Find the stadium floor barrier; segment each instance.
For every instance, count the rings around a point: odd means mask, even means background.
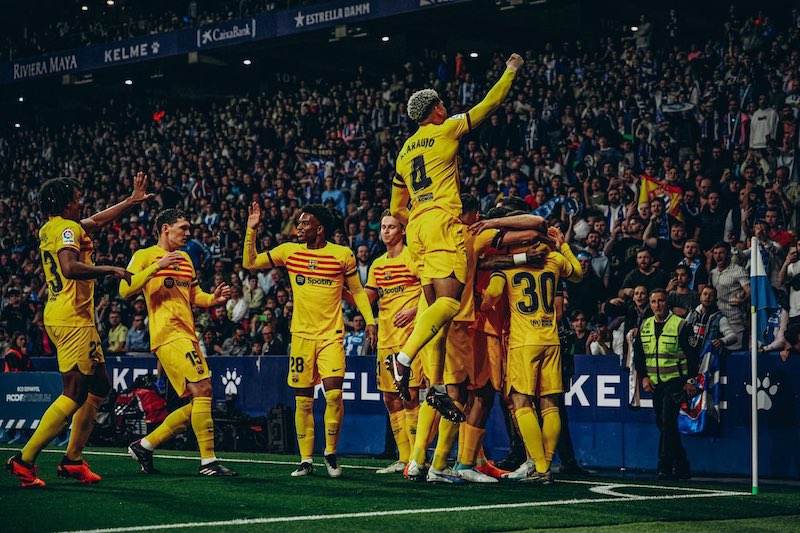
[[[682,437],[695,473],[746,475],[750,467],[750,393],[757,395],[760,430],[760,465],[762,477],[800,478],[800,362],[794,357],[785,362],[775,353],[759,356],[759,379],[754,388],[750,386],[749,353],[735,351],[721,361],[720,394],[721,423],[708,434]],[[620,367],[618,356],[583,356],[576,356],[576,372],[565,398],[569,417],[569,428],[579,462],[590,468],[652,470],[656,469],[658,434],[650,400],[644,396],[639,407],[631,407],[627,370]],[[277,404],[294,405],[293,393],[286,383],[287,357],[218,357],[208,358],[215,397],[219,399],[235,394],[237,408],[250,416],[262,416]],[[375,381],[376,359],[369,357],[348,358],[344,387],[345,415],[340,448],[342,454],[377,455],[384,452],[386,415]],[[0,374],[0,428],[27,428],[38,419],[55,396],[61,392],[55,358],[33,358],[35,373]],[[119,391],[130,387],[138,376],[155,372],[156,360],[152,355],[107,357],[107,368],[114,388]],[[501,457],[508,449],[508,441],[502,416],[496,403],[488,424],[485,446],[490,457]],[[325,396],[319,388],[316,392],[315,415],[321,427]],[[316,447],[321,450],[324,445],[322,432],[318,430]]]

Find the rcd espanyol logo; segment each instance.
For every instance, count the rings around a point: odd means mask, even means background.
[[[238,394],[238,386],[241,384],[242,378],[238,373],[236,369],[226,369],[226,373],[222,375],[222,382],[224,389],[226,395],[234,395]]]

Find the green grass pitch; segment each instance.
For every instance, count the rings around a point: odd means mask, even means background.
[[[100,530],[117,531],[310,531],[447,531],[524,531],[569,528],[574,531],[600,527],[600,531],[662,531],[693,525],[727,531],[787,531],[797,528],[800,511],[800,489],[766,486],[758,496],[749,495],[749,487],[726,483],[666,483],[637,479],[600,478],[559,478],[552,486],[531,486],[509,483],[453,486],[406,482],[400,475],[378,476],[373,470],[387,463],[364,459],[343,459],[344,473],[340,479],[330,479],[320,463],[310,478],[290,478],[296,457],[257,454],[224,454],[224,463],[240,472],[240,478],[212,479],[197,476],[197,455],[185,452],[157,451],[156,464],[163,474],[148,477],[138,472],[138,465],[118,449],[94,449],[85,457],[104,480],[94,487],[55,477],[55,468],[64,450],[46,450],[39,458],[40,475],[49,485],[43,489],[23,489],[8,475],[0,483],[0,529],[5,532]],[[10,448],[2,448],[3,457],[13,454]]]

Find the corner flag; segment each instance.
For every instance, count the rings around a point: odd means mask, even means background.
[[[769,328],[769,317],[778,307],[774,292],[766,273],[762,256],[762,250],[757,239],[753,237],[752,242],[750,269],[751,312],[756,315],[757,330],[750,333],[756,335],[758,340],[762,345],[769,344],[766,335]]]

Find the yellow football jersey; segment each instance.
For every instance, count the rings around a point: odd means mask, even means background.
[[[344,326],[342,308],[342,295],[346,277],[357,276],[356,261],[352,251],[346,247],[327,242],[324,247],[317,249],[309,249],[306,244],[292,243],[284,243],[265,253],[273,266],[285,266],[289,274],[295,304],[291,327],[291,333],[307,339],[339,339],[344,337]],[[373,319],[365,316],[368,324]]]
[[[95,253],[92,240],[79,223],[59,216],[50,218],[39,231],[40,253],[48,287],[48,299],[44,311],[44,324],[48,326],[72,326],[77,327],[94,326],[94,279],[83,280],[67,279],[63,274],[58,256],[60,250],[72,250],[79,254],[79,261],[89,265],[94,265]]]
[[[457,315],[452,319],[455,321],[474,322],[475,318],[475,296],[474,294],[477,262],[481,255],[494,245],[496,237],[501,233],[495,229],[489,229],[475,235],[465,230],[465,247],[467,254],[467,266],[465,286],[462,293],[460,309]]]
[[[496,277],[502,277],[511,312],[509,342],[509,348],[532,345],[559,345],[556,315],[554,304],[555,296],[560,277],[571,277],[575,269],[569,260],[559,253],[550,251],[547,256],[543,267],[538,269],[528,266],[522,266],[503,271],[497,271],[492,274],[492,285]]]
[[[396,175],[393,181],[394,186],[408,188],[412,203],[411,219],[432,208],[441,208],[457,217],[461,215],[460,182],[457,161],[457,155],[460,138],[471,130],[469,113],[451,116],[440,125],[430,124],[422,126],[406,140],[396,162]]]
[[[367,287],[376,290],[379,295],[378,338],[378,348],[389,348],[403,345],[410,335],[414,325],[413,321],[404,328],[398,328],[393,325],[395,315],[401,311],[416,306],[422,291],[420,281],[413,265],[413,261],[409,249],[405,246],[401,253],[393,258],[389,258],[387,252],[375,259],[370,268],[368,278]]]
[[[154,352],[159,347],[175,340],[185,338],[197,343],[197,338],[191,306],[193,292],[200,290],[193,265],[187,253],[181,251],[183,258],[177,265],[171,265],[156,272],[145,283],[142,290],[147,306],[151,348]],[[135,252],[127,269],[134,274],[143,271],[164,257],[168,252],[159,246],[155,245]]]

